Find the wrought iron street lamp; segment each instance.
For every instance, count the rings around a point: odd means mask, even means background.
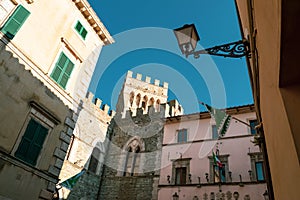
[[[201,53],[202,54],[208,54],[218,56],[228,57],[235,58],[239,58],[245,56],[249,56],[249,44],[247,40],[241,40],[234,42],[216,46],[209,48],[201,50],[195,51],[197,43],[200,39],[194,24],[188,24],[190,25],[185,25],[182,27],[175,29],[174,28],[174,33],[177,39],[177,41],[182,53],[183,54],[187,57],[190,55],[194,55],[195,58],[199,58]]]
[[[179,200],[179,196],[178,195],[176,191],[172,197],[173,197],[173,200]]]
[[[233,194],[233,196],[235,200],[238,200],[239,197],[239,193],[235,191]]]
[[[269,200],[269,195],[267,190],[266,190],[263,195],[265,200]]]

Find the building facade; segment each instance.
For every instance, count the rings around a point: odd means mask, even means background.
[[[253,127],[257,124],[255,110],[253,105],[236,107],[227,109],[226,112],[232,116],[249,124],[251,128],[242,123],[232,119],[225,136],[219,139],[215,123],[208,112],[204,112],[167,118],[165,123],[162,150],[160,176],[158,191],[158,199],[175,199],[176,195],[181,200],[214,200],[247,199],[264,200],[263,195],[266,189],[265,176],[263,168],[263,156],[259,148],[252,143],[256,131]],[[221,163],[215,161],[212,151]]]
[[[113,39],[87,2],[83,0],[70,1],[66,0],[41,1],[23,0],[1,0],[0,5],[1,79],[0,93],[1,97],[0,114],[1,119],[0,138],[1,167],[0,174],[0,198],[9,199],[51,199],[56,189],[55,185],[58,181],[58,177],[80,112],[102,46],[112,43]]]
[[[300,14],[300,4],[298,1],[278,0],[266,1],[246,0],[236,0],[237,7],[240,18],[241,31],[244,38],[248,39],[250,44],[251,56],[248,60],[249,73],[252,85],[255,104],[261,126],[261,139],[266,141],[261,144],[267,152],[269,165],[266,166],[270,172],[269,183],[269,191],[270,199],[299,199],[298,190],[300,183],[300,172],[299,168],[300,152],[300,126],[298,122],[300,106],[300,83],[299,85],[300,76],[298,64],[299,51],[294,48],[300,45],[300,37],[295,37],[299,32],[299,26],[297,20]]]
[[[70,144],[59,178],[62,182],[79,173],[83,170],[87,171],[80,177],[80,181],[74,186],[71,191],[67,188],[58,186],[59,192],[59,197],[62,199],[75,199],[81,198],[92,199],[96,199],[100,181],[100,177],[102,173],[102,167],[104,162],[104,158],[106,150],[106,146],[104,143],[106,136],[107,129],[114,114],[114,110],[109,112],[109,106],[105,104],[101,105],[102,101],[97,98],[93,101],[93,94],[89,92],[87,98],[83,102],[81,111],[77,120],[73,134],[71,138]]]
[[[182,110],[180,105],[174,101],[171,108],[168,103],[160,104],[167,101],[167,82],[160,86],[159,81],[155,80],[153,85],[150,81],[150,77],[146,77],[145,81],[142,81],[142,75],[138,74],[136,78],[132,77],[132,73],[130,70],[127,75],[120,94],[116,114],[112,120],[108,129],[107,138],[107,150],[103,172],[101,179],[100,189],[98,195],[98,199],[135,199],[139,200],[150,199],[157,199],[157,191],[159,176],[159,171],[161,159],[161,153],[164,122],[164,118],[173,113],[182,114],[178,110]]]

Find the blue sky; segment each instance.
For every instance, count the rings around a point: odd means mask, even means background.
[[[115,109],[116,102],[127,71],[132,70],[134,74],[139,73],[149,76],[154,79],[169,83],[169,100],[176,99],[183,105],[186,114],[205,110],[197,104],[199,100],[217,107],[229,107],[253,103],[245,58],[237,59],[203,55],[198,60],[192,57],[186,58],[181,54],[172,30],[187,24],[194,23],[201,38],[196,49],[207,48],[241,39],[235,7],[234,0],[187,0],[183,1],[173,0],[161,0],[143,1],[131,0],[127,1],[89,0],[91,5],[115,40],[114,44],[103,47],[89,89],[106,104],[110,105],[112,109]]]

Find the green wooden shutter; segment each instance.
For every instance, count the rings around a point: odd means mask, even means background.
[[[12,15],[9,18],[1,30],[9,39],[13,39],[13,38],[21,27],[25,21],[28,17],[30,13],[29,11],[25,9],[22,5],[19,5]]]
[[[15,156],[30,164],[35,165],[39,154],[42,148],[46,137],[49,130],[34,120],[32,118],[29,123],[23,136],[19,146],[15,154]]]
[[[75,26],[75,28],[79,34],[80,34],[83,39],[85,39],[87,34],[87,31],[79,21],[78,21]]]
[[[51,76],[59,85],[65,89],[67,83],[71,75],[72,71],[74,67],[74,65],[67,56],[63,53],[61,53],[59,58],[56,64],[55,68],[52,73]]]
[[[26,130],[24,134],[17,150],[15,154],[15,156],[24,160],[26,159],[26,155],[30,147],[32,141],[34,137],[35,131],[37,129],[38,125],[39,124],[35,121],[31,119],[27,126]]]

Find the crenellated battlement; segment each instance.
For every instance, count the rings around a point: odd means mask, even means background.
[[[161,81],[157,79],[154,79],[154,82],[151,82],[151,77],[147,76],[146,75],[145,80],[142,80],[143,76],[142,74],[137,73],[136,77],[135,78],[133,77],[133,73],[132,71],[128,71],[127,74],[126,79],[128,78],[130,79],[135,79],[139,81],[144,81],[146,83],[151,84],[156,86],[161,87],[168,89],[168,84],[167,82],[163,82],[163,83],[161,86],[160,83]]]
[[[110,106],[106,104],[103,104],[102,106],[102,100],[98,98],[94,98],[96,99],[93,101],[94,97],[94,94],[90,92],[88,92],[85,100],[83,103],[83,107],[89,111],[95,114],[100,118],[101,118],[106,121],[109,122],[113,116],[114,116],[116,112],[114,110],[110,110],[109,112]]]
[[[142,107],[145,115],[148,111],[148,107],[153,106],[157,109],[158,105],[167,103],[168,93],[168,83],[164,82],[162,87],[160,84],[160,80],[155,79],[153,83],[151,83],[151,77],[145,75],[145,80],[142,80],[143,77],[142,74],[137,74],[136,77],[133,77],[133,72],[128,70],[118,101],[117,108],[117,112],[122,112],[124,118],[126,110],[129,110],[135,115],[137,109]]]

